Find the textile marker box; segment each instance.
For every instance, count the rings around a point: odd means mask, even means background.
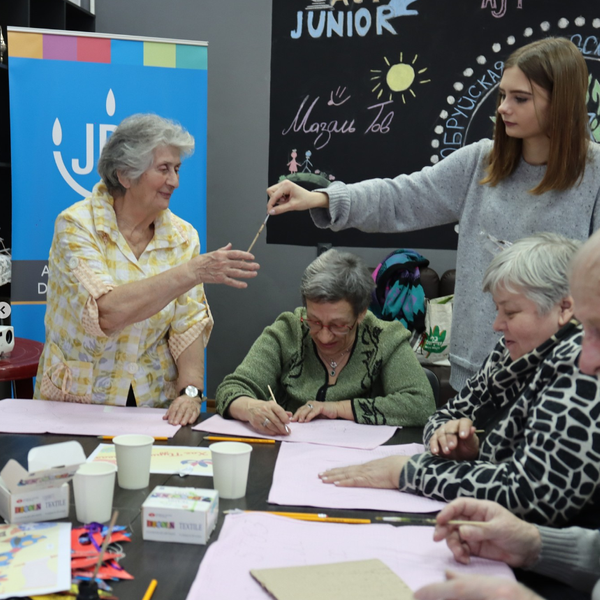
[[[80,465],[87,459],[79,442],[72,441],[30,449],[28,456],[28,471],[17,462],[11,458],[0,473],[0,514],[8,523],[23,523],[44,521],[67,517],[69,513],[69,487],[68,482],[72,479]]]
[[[142,505],[143,527],[143,539],[148,540],[197,544],[206,544],[210,535],[216,524],[218,513],[218,494],[217,490],[166,486],[157,486]]]

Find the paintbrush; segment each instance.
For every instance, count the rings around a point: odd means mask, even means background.
[[[262,232],[265,227],[267,221],[269,217],[268,213],[265,219],[259,229],[248,249],[247,252],[250,252],[255,244],[258,238]]]

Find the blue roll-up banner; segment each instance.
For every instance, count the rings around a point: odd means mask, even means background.
[[[65,208],[87,196],[99,180],[96,165],[104,142],[120,121],[131,114],[152,112],[179,122],[196,138],[195,154],[183,162],[179,189],[174,193],[170,208],[173,212],[193,225],[199,232],[202,250],[206,251],[206,132],[207,110],[207,43],[199,42],[16,28],[8,28],[11,145],[12,163],[12,322],[16,336],[44,341],[44,322],[48,256],[56,217]]]

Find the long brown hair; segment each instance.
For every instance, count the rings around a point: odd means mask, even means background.
[[[588,70],[584,59],[577,47],[566,38],[546,38],[529,44],[515,51],[505,63],[504,69],[516,66],[525,74],[529,81],[548,91],[550,98],[546,127],[550,142],[549,156],[545,175],[538,185],[529,192],[539,195],[551,190],[566,190],[576,185],[584,175],[589,142],[588,118],[586,100],[588,85]],[[523,140],[508,136],[502,119],[498,111],[501,101],[500,95],[497,102],[493,149],[490,153],[486,176],[480,183],[494,186],[512,174],[521,160]]]

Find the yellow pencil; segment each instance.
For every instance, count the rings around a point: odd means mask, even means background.
[[[154,436],[154,440],[157,441],[168,441],[169,439],[168,437],[164,436]],[[113,439],[118,436],[98,436],[97,435],[98,439],[105,440],[113,440]]]
[[[157,586],[157,581],[156,579],[152,579],[144,595],[142,600],[150,600],[153,594],[155,589]]]
[[[210,436],[205,436],[204,440],[215,441],[234,441],[254,443],[260,443],[273,444],[277,441],[272,439],[254,438],[232,437]]]
[[[275,397],[271,387],[268,384],[268,389],[271,396],[272,401],[276,403],[277,405],[277,401]],[[288,434],[289,432],[290,434],[290,430],[288,426],[286,425],[285,424],[285,428]]]
[[[370,524],[372,520],[368,519],[355,518],[333,517],[329,517],[328,515],[321,513],[300,513],[290,512],[268,511],[241,511],[243,512],[252,513],[252,512],[264,514],[277,515],[299,520],[318,522],[345,523],[348,524]],[[224,514],[233,513],[239,511],[224,511]]]

